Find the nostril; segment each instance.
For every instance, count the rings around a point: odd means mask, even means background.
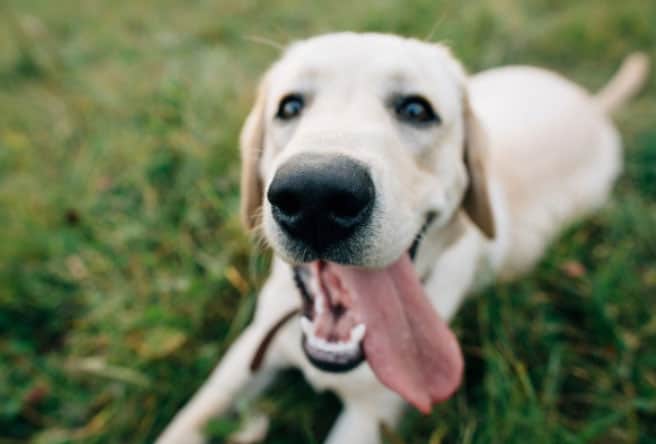
[[[340,193],[330,197],[326,205],[329,211],[329,215],[338,222],[343,225],[348,225],[356,222],[361,214],[367,207],[369,203],[368,200],[360,199],[356,195],[349,193]]]
[[[296,193],[291,192],[287,191],[282,191],[277,193],[276,193],[269,199],[272,205],[276,207],[281,212],[290,217],[295,215],[300,212],[302,205]]]

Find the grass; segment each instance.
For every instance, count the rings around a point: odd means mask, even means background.
[[[197,387],[250,318],[257,287],[267,272],[267,252],[256,252],[238,224],[237,132],[252,100],[257,77],[278,53],[260,40],[284,42],[322,32],[345,29],[387,31],[448,42],[472,70],[510,63],[532,63],[556,69],[594,90],[604,84],[626,53],[642,48],[656,60],[656,3],[643,0],[496,0],[338,1],[320,4],[287,0],[92,1],[0,0],[0,443],[150,443]],[[567,231],[532,274],[517,283],[495,286],[467,303],[454,324],[466,352],[467,376],[460,393],[426,417],[409,410],[399,429],[386,431],[387,443],[656,443],[656,77],[652,75],[646,92],[615,116],[626,142],[626,171],[606,209]],[[340,405],[330,394],[315,395],[296,372],[286,373],[257,405],[275,418],[267,443],[320,443]],[[213,422],[210,429],[218,443],[239,423],[239,413]]]

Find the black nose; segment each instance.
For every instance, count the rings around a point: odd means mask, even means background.
[[[268,190],[267,197],[272,206],[273,218],[292,237],[302,241],[309,247],[319,253],[350,236],[359,227],[367,222],[371,213],[375,197],[374,185],[368,170],[358,162],[345,156],[334,156],[302,154],[292,158],[279,168]]]

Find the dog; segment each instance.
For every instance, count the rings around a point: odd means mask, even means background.
[[[594,95],[551,71],[527,66],[501,67],[469,76],[446,46],[385,34],[335,33],[294,43],[262,78],[257,98],[241,132],[243,222],[249,230],[259,230],[274,251],[271,274],[261,291],[252,325],[237,339],[208,380],[160,436],[158,444],[203,442],[203,428],[209,419],[227,411],[239,397],[253,397],[265,387],[279,369],[297,367],[316,390],[333,390],[343,401],[343,410],[325,443],[380,444],[379,423],[394,426],[407,403],[426,413],[434,404],[448,399],[460,385],[464,363],[457,339],[448,326],[467,294],[495,280],[514,279],[530,270],[559,230],[604,204],[622,165],[621,139],[608,115],[636,94],[648,75],[648,58],[641,53],[630,55],[607,86]],[[238,439],[262,439],[262,421],[243,431]]]

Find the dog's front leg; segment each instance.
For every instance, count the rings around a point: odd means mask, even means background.
[[[194,444],[204,442],[203,435],[203,430],[208,421],[213,417],[221,414],[231,407],[236,398],[247,388],[252,389],[257,386],[264,386],[269,379],[272,367],[268,366],[255,374],[251,373],[249,366],[255,353],[265,334],[257,325],[252,325],[245,331],[231,347],[227,354],[213,372],[210,377],[182,410],[175,417],[157,441],[158,444]]]
[[[405,405],[402,399],[395,394],[381,387],[380,391],[365,398],[343,399],[344,408],[332,429],[324,444],[342,444],[346,443],[369,444],[380,444],[382,440],[380,432],[382,423],[392,428],[396,426]]]
[[[262,290],[259,298],[255,320],[234,343],[208,379],[188,403],[176,416],[157,440],[157,444],[195,444],[204,442],[203,429],[211,418],[227,411],[239,397],[253,397],[263,390],[272,379],[275,372],[288,364],[283,354],[279,353],[275,336],[275,327],[282,324],[291,314],[298,303],[291,278],[291,273],[286,273],[279,268],[277,274],[274,266],[274,273]]]

